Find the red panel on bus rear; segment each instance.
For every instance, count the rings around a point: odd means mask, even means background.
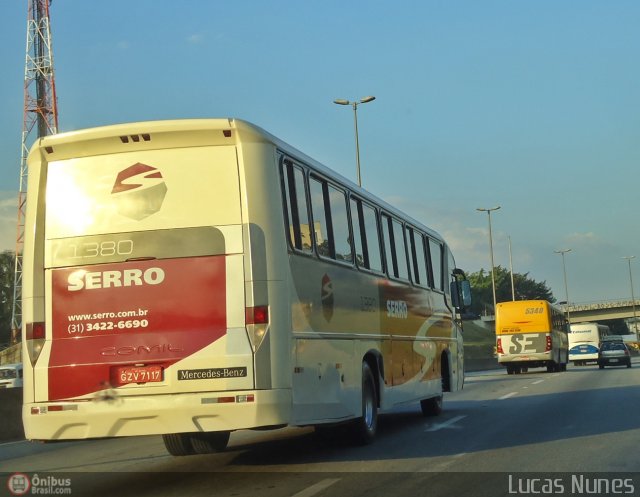
[[[225,259],[224,255],[175,259],[140,261],[56,269],[52,270],[53,302],[53,324],[48,387],[49,401],[76,397],[99,391],[110,385],[110,373],[113,366],[131,364],[160,365],[165,368],[205,347],[225,335],[227,329]]]

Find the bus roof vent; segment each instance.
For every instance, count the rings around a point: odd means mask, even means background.
[[[143,141],[147,142],[151,140],[151,136],[147,133],[142,133],[144,134],[134,135],[128,135],[121,136],[119,137],[122,143],[131,143],[129,142],[137,143],[141,141]]]

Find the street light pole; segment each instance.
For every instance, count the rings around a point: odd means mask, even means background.
[[[512,296],[512,300],[515,301],[515,292],[514,279],[513,268],[512,253],[511,238],[509,235],[508,239],[509,245],[509,254],[510,266],[511,284]]]
[[[340,105],[351,105],[353,109],[354,113],[355,144],[356,148],[357,181],[359,186],[362,186],[361,179],[359,147],[358,123],[357,122],[357,105],[367,103],[373,101],[376,97],[372,96],[368,96],[356,101],[351,102],[344,99],[338,99],[334,100],[334,103]]]
[[[638,333],[636,317],[636,310],[633,283],[631,265],[631,260],[635,258],[635,256],[624,256],[623,259],[627,260],[629,269],[629,274],[631,290],[632,303],[633,315],[633,320],[634,332],[638,338]]]
[[[570,326],[570,319],[569,302],[568,289],[566,272],[565,257],[565,253],[571,252],[573,250],[569,248],[570,249],[563,249],[555,251],[553,253],[561,254],[562,258],[563,266],[563,270],[565,290],[566,305],[567,315],[567,321]]]
[[[490,255],[491,267],[492,289],[493,295],[494,315],[495,317],[496,308],[497,304],[496,297],[496,290],[494,268],[494,261],[493,248],[492,237],[491,216],[491,212],[497,210],[501,208],[501,206],[497,206],[492,208],[478,208],[475,210],[482,212],[487,212],[488,216],[489,233]]]

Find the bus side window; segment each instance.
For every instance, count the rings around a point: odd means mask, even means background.
[[[403,227],[401,223],[387,215],[383,215],[383,229],[386,254],[386,259],[389,275],[397,278],[409,280],[407,261],[406,246]]]
[[[354,240],[355,259],[358,267],[370,268],[366,235],[365,228],[363,224],[362,213],[362,202],[351,197],[350,201],[351,211],[352,229]]]
[[[423,234],[411,228],[408,229],[410,244],[411,261],[413,269],[412,273],[415,283],[425,287],[429,285],[429,281],[426,262],[426,253]]]
[[[311,176],[309,185],[310,189],[312,213],[317,250],[319,255],[341,261],[352,262],[353,258],[353,252],[347,212],[346,196],[344,192],[330,185],[326,181]]]
[[[443,266],[442,249],[442,245],[429,237],[429,247],[431,267],[433,276],[433,287],[434,289],[442,291],[444,285],[442,276],[443,274],[442,268]]]
[[[390,225],[391,220],[389,216],[382,214],[382,229],[385,257],[385,263],[387,270],[387,274],[393,278],[397,273],[397,268],[392,248],[391,228]]]
[[[334,240],[335,256],[336,260],[351,262],[353,261],[353,254],[352,239],[350,231],[345,192],[329,185],[328,189],[329,193],[329,201],[331,212],[332,231]]]
[[[375,209],[364,203],[360,199],[351,198],[351,208],[352,230],[354,234],[354,241],[356,257],[356,261],[359,267],[381,272],[382,270],[382,264],[378,226],[376,213]]]
[[[300,167],[294,166],[291,161],[285,160],[283,163],[283,184],[285,199],[285,206],[287,213],[288,231],[291,246],[298,250],[305,252],[310,253],[312,249],[312,244],[309,220],[307,199],[305,189],[304,172]]]
[[[398,221],[393,218],[393,224],[395,249],[398,267],[398,277],[405,280],[409,280],[409,271],[407,257],[406,239],[404,233],[404,226]]]
[[[330,258],[333,251],[332,242],[328,230],[327,216],[330,211],[325,204],[324,186],[322,182],[317,179],[312,177],[309,184],[310,188],[311,204],[313,220],[313,227],[315,236],[316,246],[319,255]]]
[[[362,205],[365,234],[366,235],[370,269],[375,271],[382,272],[383,270],[381,248],[377,212],[373,207],[363,203]]]
[[[456,267],[454,258],[452,253],[446,245],[445,251],[447,255],[446,260],[447,265],[445,273],[454,277],[453,271]],[[444,285],[444,290],[446,294],[451,295],[451,290],[450,285],[446,281]]]

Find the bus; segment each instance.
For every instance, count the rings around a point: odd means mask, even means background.
[[[28,158],[28,186],[23,264],[23,322],[25,377],[23,416],[26,438],[33,440],[67,440],[161,434],[168,452],[176,456],[224,450],[232,431],[250,429],[347,424],[354,442],[370,444],[376,433],[378,412],[417,402],[426,416],[441,411],[443,392],[462,389],[465,369],[460,313],[470,302],[470,288],[463,271],[457,268],[449,247],[439,234],[258,127],[238,119],[190,119],[114,125],[43,137],[34,144]]]
[[[570,325],[570,331],[568,336],[569,344],[569,359],[575,365],[584,365],[588,362],[597,362],[600,344],[609,334],[609,327],[598,323],[578,323]]]
[[[13,388],[19,388],[23,387],[23,365],[20,363],[16,363],[14,364],[8,364],[0,365],[0,389]]]
[[[505,366],[508,374],[518,374],[526,371],[530,368],[546,367],[548,372],[559,371],[565,371],[568,361],[568,352],[567,321],[563,311],[544,300],[526,300],[497,303],[496,315],[496,348],[499,364]]]

